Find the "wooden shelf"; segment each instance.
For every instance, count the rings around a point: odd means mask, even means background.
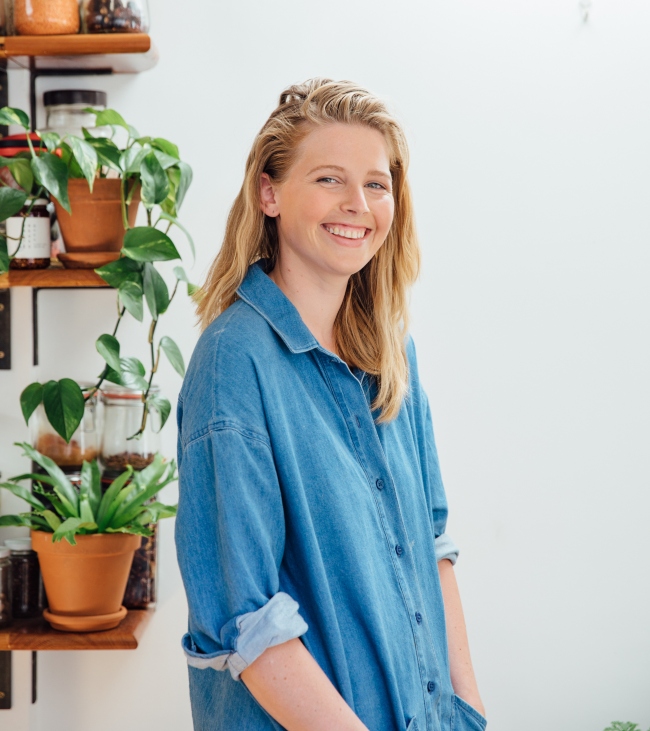
[[[158,54],[148,34],[85,34],[50,36],[10,36],[0,37],[0,58],[9,59],[9,68],[58,69],[75,68],[111,70],[116,73],[138,73],[154,67],[158,59]]]
[[[37,651],[52,650],[128,650],[137,648],[142,635],[154,611],[155,610],[130,610],[119,626],[111,630],[87,633],[71,633],[55,630],[43,619],[15,620],[11,626],[0,630],[0,651],[29,650]]]
[[[47,269],[35,270],[11,270],[7,273],[0,275],[0,290],[12,287],[53,288],[87,288],[108,287],[109,285],[91,269],[65,269],[61,267],[53,266]]]

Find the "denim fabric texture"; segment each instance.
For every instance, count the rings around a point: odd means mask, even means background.
[[[444,613],[437,563],[443,557],[455,562],[458,551],[445,532],[447,505],[441,478],[427,398],[420,386],[413,342],[408,340],[409,391],[396,420],[378,425],[370,407],[375,387],[373,379],[321,347],[289,300],[264,272],[264,261],[252,265],[238,292],[240,298],[204,331],[193,354],[181,392],[178,409],[180,494],[176,530],[178,558],[189,604],[189,629],[182,642],[189,666],[192,709],[195,731],[264,730],[281,728],[257,703],[238,675],[267,648],[298,636],[369,731],[484,731],[485,719],[453,694],[449,672]]]

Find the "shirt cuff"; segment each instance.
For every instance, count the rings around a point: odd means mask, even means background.
[[[241,672],[264,652],[268,648],[298,637],[307,632],[308,626],[298,612],[299,604],[284,592],[278,592],[262,607],[256,611],[243,614],[228,622],[221,630],[221,645],[234,648],[211,653],[200,653],[189,632],[182,638],[182,645],[189,665],[199,669],[211,668],[220,671],[229,669],[233,679],[238,680]]]
[[[455,566],[459,553],[459,549],[450,537],[445,532],[443,534],[435,538],[435,543],[436,563],[444,559],[448,559]]]

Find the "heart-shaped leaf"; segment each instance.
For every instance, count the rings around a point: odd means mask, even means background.
[[[61,138],[59,134],[55,132],[43,132],[39,134],[42,142],[45,146],[48,151],[53,153],[57,149],[61,143]]]
[[[144,366],[138,358],[131,357],[121,358],[121,384],[127,387],[142,390],[146,390],[148,384],[144,376],[146,371]]]
[[[156,431],[162,430],[171,412],[171,403],[166,399],[161,397],[157,394],[151,394],[147,400],[147,407],[150,411],[155,410],[160,415],[160,423],[159,427]]]
[[[143,320],[143,289],[138,283],[130,281],[126,281],[119,286],[118,295],[120,301],[127,310],[134,318],[140,322]]]
[[[126,232],[124,239],[123,253],[128,257],[137,261],[147,262],[180,259],[180,255],[171,239],[164,233],[152,227],[144,226],[130,229]]]
[[[46,383],[43,390],[43,403],[48,420],[57,433],[68,443],[81,422],[84,414],[84,407],[85,403],[83,394],[78,384],[73,380],[64,378],[57,382],[53,380]]]
[[[180,173],[180,178],[176,193],[176,209],[179,210],[186,195],[187,191],[193,180],[193,172],[191,167],[186,163],[182,161],[179,161],[178,166]]]
[[[180,159],[178,147],[173,143],[163,138],[154,138],[151,142],[153,147],[178,160]]]
[[[89,184],[90,191],[92,192],[99,162],[97,152],[93,146],[83,139],[70,135],[67,140],[76,161],[84,176]]]
[[[43,153],[30,161],[32,170],[37,181],[47,189],[58,201],[63,208],[69,213],[71,213],[70,205],[68,195],[68,168],[64,161],[56,155],[49,153]]]
[[[0,109],[0,125],[15,125],[22,126],[24,129],[29,130],[30,124],[28,115],[23,111],[19,109],[6,106]]]
[[[143,204],[149,208],[164,201],[169,192],[169,181],[161,164],[156,156],[155,152],[151,151],[144,158],[141,164],[140,173],[142,184],[142,190],[141,195]]]
[[[28,423],[31,415],[38,406],[43,401],[43,385],[37,382],[35,382],[27,386],[22,392],[20,396],[20,403],[22,412],[26,423]]]
[[[185,374],[185,367],[183,357],[180,350],[175,342],[169,336],[163,336],[160,341],[160,345],[172,366],[183,378]]]
[[[144,294],[149,309],[153,319],[158,319],[158,316],[166,311],[169,305],[169,294],[167,286],[164,280],[152,264],[148,262],[145,264],[143,280]]]
[[[28,196],[24,191],[8,187],[0,187],[0,221],[3,221],[20,212],[23,208]]]
[[[95,270],[111,287],[118,288],[125,282],[130,281],[141,285],[142,279],[143,264],[135,261],[132,258],[122,257]]]
[[[96,340],[96,349],[110,367],[117,371],[119,371],[121,367],[120,362],[120,345],[117,339],[113,336],[109,334],[103,334]]]
[[[7,165],[15,181],[26,193],[30,194],[32,191],[34,181],[34,177],[29,160],[25,158],[12,158],[8,160]]]

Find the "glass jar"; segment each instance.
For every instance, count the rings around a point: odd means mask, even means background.
[[[4,0],[5,6],[7,31],[8,35],[50,35],[75,34],[79,32],[80,25],[79,10],[79,0]]]
[[[25,215],[9,217],[6,221],[6,232],[9,254],[14,257],[10,262],[10,269],[43,269],[49,267],[50,263],[51,240],[50,233],[50,215],[47,209],[48,201],[44,199],[36,199],[32,208],[27,214],[31,201],[26,201],[24,209]]]
[[[61,89],[45,92],[43,98],[46,114],[46,131],[57,132],[61,137],[70,134],[83,138],[83,128],[87,129],[97,137],[97,129],[105,130],[105,128],[95,128],[96,116],[91,112],[84,111],[89,107],[102,111],[107,108],[107,92],[81,89]]]
[[[7,548],[0,548],[0,627],[8,626],[12,620],[11,580],[11,571],[10,550]]]
[[[128,609],[146,609],[155,607],[157,595],[157,538],[158,524],[150,525],[152,536],[142,536],[141,545],[135,552],[122,604]]]
[[[160,447],[160,435],[161,421],[159,412],[153,408],[149,410],[144,433],[137,438],[129,439],[140,430],[143,413],[143,391],[124,387],[105,382],[101,389],[101,398],[104,408],[104,422],[100,460],[106,470],[120,473],[130,464],[135,470],[142,470],[151,463]],[[149,394],[158,394],[159,390],[153,385]]]
[[[44,593],[37,553],[31,548],[31,538],[6,539],[5,545],[10,551],[10,559],[12,571],[12,614],[14,619],[21,618],[28,618],[40,616],[44,607]]]
[[[148,4],[147,0],[83,0],[81,12],[82,20],[82,33],[105,33],[109,32],[122,33],[148,33],[150,25]]]
[[[37,451],[49,457],[60,467],[67,468],[80,469],[84,461],[91,461],[97,458],[99,449],[100,433],[97,415],[97,401],[96,394],[90,397],[86,397],[84,415],[80,424],[68,443],[54,430],[47,418],[43,404],[39,405],[30,418],[29,424],[32,444]],[[79,383],[83,389],[91,384]]]

